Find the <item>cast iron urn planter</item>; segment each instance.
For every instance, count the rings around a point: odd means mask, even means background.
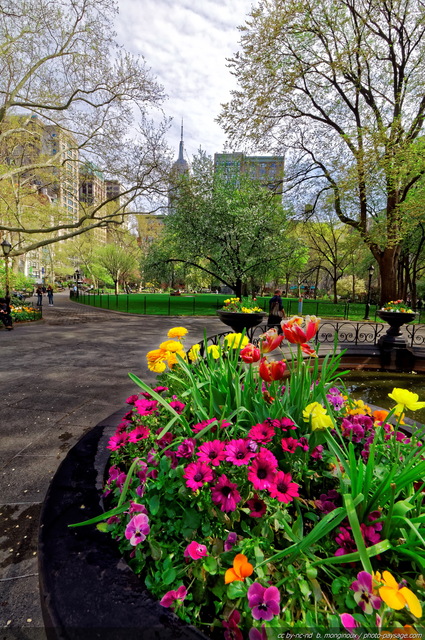
[[[257,326],[262,322],[267,314],[264,312],[249,313],[233,312],[222,310],[217,310],[218,317],[225,325],[229,326],[237,333],[241,333],[243,329],[247,330]]]
[[[401,332],[401,327],[405,324],[412,322],[416,316],[416,312],[407,312],[377,311],[380,318],[390,325],[390,327],[385,334],[379,341],[380,344],[390,344],[396,347],[406,347],[407,343]]]

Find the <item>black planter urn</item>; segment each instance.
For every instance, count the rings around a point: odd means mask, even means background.
[[[233,312],[222,310],[218,310],[217,314],[222,322],[226,325],[232,328],[234,332],[241,333],[243,329],[247,330],[257,326],[262,322],[267,314],[264,312],[249,313]]]

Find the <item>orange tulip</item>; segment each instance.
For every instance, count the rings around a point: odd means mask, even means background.
[[[265,333],[260,336],[260,349],[263,354],[272,352],[274,350],[280,345],[283,339],[283,335],[278,335],[277,330],[272,328]]]
[[[247,557],[242,554],[237,554],[234,559],[233,564],[233,568],[228,569],[225,574],[225,583],[228,584],[234,581],[244,581],[246,577],[250,576],[253,572],[253,566],[247,561]]]
[[[282,322],[281,325],[285,337],[291,344],[304,344],[313,338],[317,333],[321,319],[314,316],[306,316],[305,321],[305,331],[301,327],[303,320],[301,317],[295,316],[286,322]]]
[[[269,382],[278,380],[282,379],[285,375],[286,368],[286,364],[285,360],[268,362],[265,357],[260,361],[259,370],[259,375],[265,382]]]

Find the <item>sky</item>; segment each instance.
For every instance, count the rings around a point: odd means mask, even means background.
[[[167,136],[167,141],[177,159],[182,117],[184,121],[184,141],[186,159],[190,162],[200,147],[210,155],[223,151],[226,141],[224,132],[214,120],[221,111],[220,105],[229,100],[231,89],[236,87],[235,80],[226,66],[226,58],[231,57],[239,48],[238,43],[241,34],[236,27],[244,23],[253,2],[248,0],[119,0],[119,15],[115,24],[118,42],[133,54],[142,54],[168,97],[163,107],[165,114],[174,120]]]

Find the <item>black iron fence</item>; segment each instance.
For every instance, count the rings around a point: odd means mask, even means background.
[[[378,345],[379,338],[384,335],[388,329],[388,325],[380,323],[352,322],[330,322],[322,321],[314,340],[315,344],[332,344],[336,338],[339,346],[373,346]],[[417,325],[407,325],[402,328],[402,332],[406,337],[409,347],[420,347],[425,345],[425,325],[419,324]],[[267,325],[261,325],[247,330],[247,336],[252,344],[258,345],[260,337],[267,329]],[[207,338],[207,345],[211,345],[218,344],[221,338],[232,332],[230,330]]]

